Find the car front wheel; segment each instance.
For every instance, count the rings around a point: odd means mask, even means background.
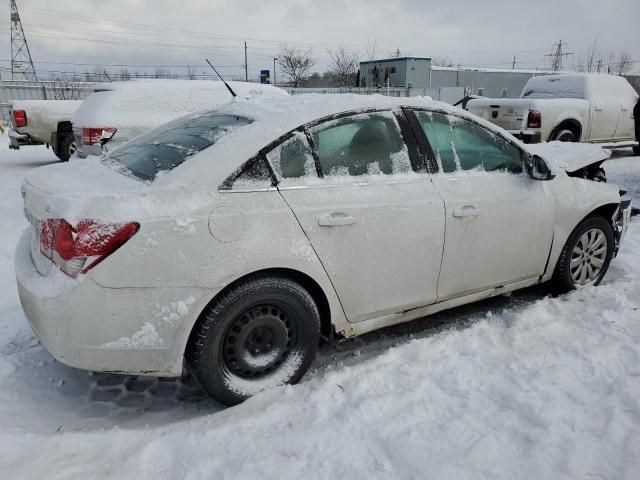
[[[608,268],[613,255],[614,245],[613,229],[605,217],[595,216],[583,220],[572,233],[563,248],[554,273],[553,281],[557,290],[561,292],[565,292],[590,285],[598,285],[602,280]]]
[[[216,400],[226,405],[234,405],[261,391],[282,385],[298,383],[313,361],[318,346],[320,331],[320,316],[313,297],[301,286],[290,279],[266,276],[253,278],[236,286],[209,305],[202,315],[191,336],[186,355],[188,367],[201,386]]]

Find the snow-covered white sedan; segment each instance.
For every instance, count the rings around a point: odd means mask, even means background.
[[[32,226],[24,234],[15,253],[19,293],[25,313],[44,346],[62,363],[89,370],[165,376],[181,376],[184,362],[206,391],[224,404],[234,404],[266,388],[299,381],[312,362],[319,342],[350,337],[448,308],[551,280],[564,290],[600,283],[626,231],[631,202],[622,199],[618,188],[604,182],[600,164],[609,156],[597,146],[565,144],[526,146],[496,127],[454,107],[424,99],[394,99],[377,96],[303,96],[238,100],[213,111],[193,114],[155,129],[109,153],[101,162],[81,161],[35,169],[22,184],[26,215]]]

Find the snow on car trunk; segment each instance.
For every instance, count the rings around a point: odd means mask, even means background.
[[[61,266],[62,258],[56,258],[57,249],[53,245],[55,241],[64,241],[59,238],[61,229],[66,225],[73,228],[77,225],[83,225],[85,236],[96,236],[106,229],[105,225],[119,225],[115,222],[96,227],[98,219],[111,217],[110,213],[117,210],[118,198],[128,194],[139,195],[147,186],[142,183],[129,178],[98,162],[92,161],[76,161],[71,164],[43,167],[32,172],[23,182],[22,189],[25,216],[31,225],[31,256],[34,264],[41,275],[51,274],[53,262]],[[75,237],[84,233],[80,230],[75,228]],[[74,235],[70,230],[69,235]],[[90,228],[88,222],[92,222]]]

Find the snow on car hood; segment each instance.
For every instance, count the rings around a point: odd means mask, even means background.
[[[574,172],[589,165],[603,161],[610,157],[611,151],[604,149],[598,145],[583,143],[555,142],[527,145],[527,149],[532,153],[542,157],[547,163],[550,168],[562,169],[568,172]]]

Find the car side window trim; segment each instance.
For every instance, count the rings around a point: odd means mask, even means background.
[[[419,123],[416,112],[436,113],[457,118],[464,121],[471,123],[491,134],[496,136],[505,142],[517,149],[520,155],[521,160],[524,162],[526,155],[525,151],[517,143],[500,133],[487,128],[479,122],[465,116],[452,112],[441,109],[432,109],[413,107],[406,110],[407,115],[411,120],[412,127],[418,132],[417,136],[419,145],[423,148],[429,163],[432,163],[431,168],[435,168],[432,173],[436,173],[440,170],[431,144]]]
[[[274,189],[277,187],[277,179],[275,173],[267,160],[265,155],[260,152],[246,161],[230,175],[226,178],[218,188],[219,191],[224,192],[237,192],[260,191],[266,191]],[[266,167],[269,173],[270,179],[271,181],[269,187],[263,188],[233,189],[233,185],[236,180],[256,162],[262,162]]]
[[[420,125],[414,110],[403,107],[403,112],[406,119],[418,151],[417,155],[421,158],[423,166],[426,172],[430,174],[437,173],[439,169],[435,155],[423,129]],[[410,134],[407,131],[407,136]]]

